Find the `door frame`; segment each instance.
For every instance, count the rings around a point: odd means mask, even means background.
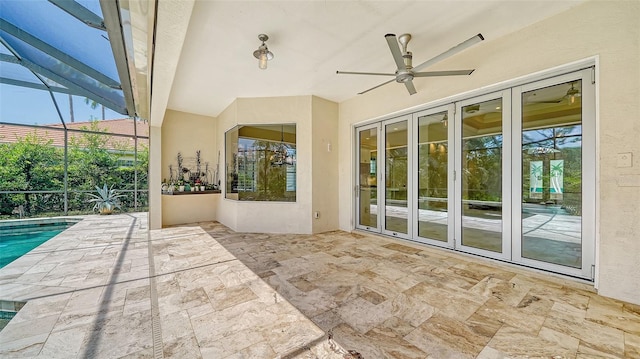
[[[412,162],[411,174],[417,174],[419,170],[419,118],[421,117],[443,112],[447,112],[448,119],[447,132],[447,161],[448,165],[447,172],[447,240],[446,242],[419,236],[419,228],[419,199],[417,195],[412,196],[413,208],[411,222],[413,226],[412,240],[441,247],[454,248],[455,243],[454,239],[455,231],[455,202],[454,195],[455,191],[454,168],[456,149],[454,138],[455,104],[450,104],[431,108],[413,113],[413,121],[411,137],[412,150],[414,151],[414,159]],[[416,178],[413,186],[414,194],[419,194],[419,179]]]
[[[511,88],[470,98],[457,102],[455,107],[454,140],[456,149],[454,178],[455,182],[455,248],[461,251],[501,260],[510,261],[511,257],[511,177],[511,134]],[[462,239],[462,150],[462,108],[468,105],[494,100],[502,98],[501,110],[502,114],[502,163],[501,202],[502,206],[501,221],[501,237],[502,245],[501,252],[496,252],[469,246],[463,244]]]
[[[356,229],[366,230],[372,232],[381,233],[382,225],[380,214],[380,196],[381,188],[380,184],[382,180],[380,166],[380,156],[381,138],[380,133],[381,123],[375,123],[355,128],[354,139],[355,137],[355,160],[354,173],[356,174],[354,190],[355,194],[355,213],[354,220]],[[360,158],[361,154],[360,147],[360,132],[371,130],[375,128],[377,136],[376,141],[377,162],[376,160],[376,183],[377,207],[377,222],[375,227],[360,224],[360,190],[361,186],[360,181]]]
[[[522,101],[517,101],[513,107],[512,121],[513,157],[512,161],[514,169],[518,169],[520,174],[513,174],[513,187],[512,200],[513,204],[512,235],[514,245],[512,249],[512,262],[545,270],[593,280],[594,279],[596,222],[596,157],[595,82],[593,78],[593,68],[589,68],[559,76],[513,87],[513,98],[521,98],[522,93],[545,87],[581,80],[582,84],[581,97],[589,99],[582,102],[581,124],[582,128],[582,170],[581,182],[582,190],[581,245],[582,261],[581,268],[575,268],[528,258],[522,257],[522,158],[521,148],[522,144]]]
[[[405,116],[395,117],[381,122],[380,133],[379,137],[381,144],[378,148],[379,167],[378,196],[378,213],[381,230],[381,233],[394,237],[410,239],[412,235],[412,230],[413,226],[411,214],[413,210],[412,197],[414,195],[413,186],[412,165],[414,156],[411,144],[411,131],[413,124],[412,115],[403,115]],[[387,137],[386,127],[395,123],[403,122],[405,120],[407,124],[407,209],[407,234],[388,230],[386,228],[386,161],[386,149]]]

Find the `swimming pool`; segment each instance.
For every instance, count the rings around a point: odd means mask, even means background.
[[[0,268],[2,268],[68,228],[79,221],[77,219],[57,218],[51,218],[49,219],[42,219],[11,221],[7,221],[0,223]]]

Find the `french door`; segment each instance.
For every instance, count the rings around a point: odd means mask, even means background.
[[[378,210],[378,183],[381,181],[378,162],[380,143],[380,124],[374,124],[357,129],[356,171],[357,175],[356,192],[356,228],[368,230],[376,232],[380,232],[381,228]]]
[[[595,181],[596,136],[595,123],[595,88],[592,68],[582,71],[513,88],[514,105],[513,112],[513,169],[512,214],[513,262],[588,279],[593,279],[595,231],[596,192]]]
[[[511,254],[511,242],[510,237],[511,213],[510,208],[511,170],[510,166],[511,156],[510,131],[512,126],[509,120],[511,105],[510,89],[458,102],[456,106],[456,115],[454,140],[456,144],[455,169],[455,216],[458,220],[455,230],[455,246],[463,251],[509,261]]]
[[[595,231],[595,91],[592,68],[509,88],[362,127],[356,129],[357,157],[356,210],[357,228],[583,278],[593,279]]]

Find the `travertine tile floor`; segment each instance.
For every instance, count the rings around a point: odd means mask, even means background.
[[[367,234],[336,232],[305,236],[295,235],[239,234],[228,233],[222,225],[211,223],[202,227],[322,329],[331,333],[337,342],[347,349],[355,350],[367,358],[640,358],[640,307],[599,296],[588,285],[431,247]]]
[[[308,319],[199,227],[195,226],[147,231],[147,214],[126,214],[106,217],[87,216],[82,221],[0,270],[0,300],[28,302],[0,333],[0,357],[94,358],[343,358],[347,351],[325,337],[325,333]]]
[[[107,216],[91,216],[0,271],[0,300],[27,300],[27,304],[0,334],[0,357],[160,358],[350,358],[346,350],[354,350],[366,358],[640,358],[640,307],[598,296],[587,285],[434,248],[366,234],[336,232],[314,235],[238,234],[217,223],[202,223],[148,232],[145,214]],[[334,338],[329,342],[326,331]]]

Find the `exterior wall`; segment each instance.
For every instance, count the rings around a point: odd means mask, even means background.
[[[162,163],[161,159],[162,149],[162,128],[150,125],[149,169],[149,186],[149,229],[158,229],[162,228],[162,210],[161,187],[161,183],[162,179],[161,172]]]
[[[604,2],[595,1],[585,3],[568,11],[501,38],[487,40],[429,69],[436,70],[475,67],[477,71],[469,77],[417,79],[414,83],[419,93],[412,96],[395,88],[398,84],[391,84],[363,95],[355,97],[340,104],[339,145],[339,171],[340,229],[351,230],[354,224],[352,195],[353,173],[352,167],[353,125],[380,116],[494,84],[590,57],[598,56],[596,85],[598,138],[597,149],[599,156],[596,201],[598,208],[596,260],[596,282],[600,294],[640,304],[640,220],[640,160],[640,144],[637,140],[640,136],[640,24],[640,2]],[[633,167],[618,167],[616,160],[619,153],[630,153],[634,156]]]
[[[319,218],[313,220],[312,233],[318,233],[338,229],[338,158],[338,104],[318,97],[312,97],[312,192],[312,212],[319,212]]]
[[[200,150],[203,162],[209,162],[209,168],[213,173],[217,160],[216,132],[217,126],[216,118],[181,112],[167,109],[161,131],[162,136],[161,165],[162,179],[169,179],[169,164],[176,166],[176,153],[181,152],[184,157],[195,157],[196,150]],[[166,200],[163,195],[161,216],[163,226],[209,220],[215,220],[215,209],[216,205],[210,202],[218,200],[218,196],[200,194],[196,195],[173,196],[172,200]]]
[[[193,195],[162,196],[162,222],[163,226],[167,226],[179,224],[202,222],[211,221],[216,219],[217,208],[219,201],[220,194],[199,194]]]
[[[297,190],[295,203],[279,202],[246,202],[224,199],[226,171],[225,165],[221,163],[222,196],[218,211],[218,221],[227,226],[239,232],[296,233],[312,233],[312,169],[312,157],[311,96],[301,96],[297,97],[253,98],[239,98],[218,117],[218,149],[224,154],[224,136],[226,131],[238,124],[264,124],[297,123],[297,138],[296,142],[297,150]]]

